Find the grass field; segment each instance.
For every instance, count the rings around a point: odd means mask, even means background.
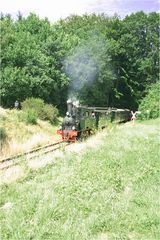
[[[154,121],[141,122],[134,125],[128,124],[122,125],[109,131],[106,130],[78,146],[84,146],[81,151],[65,151],[65,157],[59,159],[53,164],[36,171],[30,171],[28,176],[10,184],[3,185],[1,189],[1,239],[20,240],[27,240],[31,239],[40,240],[126,240],[160,240],[160,234],[160,165],[159,161],[160,153],[159,149],[160,137],[159,133],[160,127],[160,120],[152,120]]]

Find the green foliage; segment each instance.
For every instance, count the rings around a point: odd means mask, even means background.
[[[42,120],[48,120],[52,123],[53,123],[57,120],[58,112],[57,108],[50,104],[45,104],[43,100],[39,98],[32,98],[34,97],[26,99],[23,103],[22,101],[22,110],[25,112],[27,112],[27,117],[28,115],[30,110],[32,110],[31,114],[34,118],[34,114],[36,114],[37,117]]]
[[[3,106],[7,106],[10,107],[14,105],[14,102],[17,98],[21,102],[28,97],[38,97],[42,98],[46,101],[56,105],[60,103],[60,93],[66,85],[68,81],[65,75],[61,71],[61,60],[59,57],[61,51],[59,47],[60,43],[57,40],[57,33],[53,32],[48,20],[41,20],[34,14],[30,14],[27,18],[23,18],[20,20],[14,21],[5,17],[1,21],[1,32],[2,36],[1,47],[3,49],[1,59],[1,72],[2,70],[1,79],[2,79],[1,86],[1,99]]]
[[[154,119],[160,117],[160,82],[156,82],[158,83],[153,84],[149,90],[146,96],[142,101],[139,107],[139,110],[141,113],[140,117],[143,119],[148,119],[152,118]]]
[[[42,113],[40,113],[44,115],[41,117],[43,120],[48,120],[52,123],[55,123],[57,119],[58,113],[58,109],[52,105],[50,104],[45,104],[42,110]]]
[[[41,113],[44,106],[44,101],[42,99],[36,98],[30,97],[32,98],[28,98],[24,101],[23,101],[21,105],[22,105],[22,110],[26,111],[28,109],[34,109],[36,112],[38,117],[41,117]]]
[[[27,109],[24,110],[26,111],[21,111],[18,115],[19,120],[25,122],[27,124],[36,124],[37,122],[38,115],[36,111],[32,108],[31,109],[27,108]]]
[[[1,101],[3,106],[13,107],[16,98],[21,102],[30,97],[41,98],[46,102],[58,107],[62,112],[69,94],[78,96],[83,103],[91,105],[101,105],[137,109],[139,102],[144,96],[147,88],[158,80],[159,68],[159,14],[154,12],[147,14],[143,12],[137,12],[121,20],[116,16],[112,17],[108,17],[104,14],[98,15],[93,14],[80,16],[72,16],[51,25],[47,19],[42,20],[34,14],[30,14],[26,19],[19,12],[17,20],[12,20],[10,16],[1,15],[1,47],[3,50],[1,56]]]

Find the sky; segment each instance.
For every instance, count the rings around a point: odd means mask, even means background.
[[[100,13],[104,13],[110,16],[112,16],[116,13],[122,18],[134,12],[140,11],[142,10],[147,13],[154,11],[159,12],[160,6],[160,0],[1,0],[0,12],[5,13],[10,13],[15,18],[19,10],[23,16],[27,16],[30,12],[34,12],[41,18],[47,17],[51,22],[55,22],[61,18],[65,18],[72,14],[82,15],[86,13],[88,14],[95,13],[99,14]]]

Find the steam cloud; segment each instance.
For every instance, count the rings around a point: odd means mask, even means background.
[[[98,35],[93,34],[79,46],[78,46],[72,51],[74,52],[65,58],[64,63],[64,68],[65,72],[69,78],[70,80],[69,90],[68,97],[71,98],[78,96],[79,91],[84,87],[88,88],[89,87],[91,88],[94,83],[99,76],[101,69],[103,64],[101,64],[104,59],[104,55],[106,59],[106,49],[107,44],[102,35],[98,34]]]

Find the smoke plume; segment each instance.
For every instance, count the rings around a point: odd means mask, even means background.
[[[104,61],[104,55],[107,61],[106,54],[106,49],[107,44],[103,37],[104,36],[92,34],[91,36],[80,45],[75,48],[70,55],[65,58],[64,63],[64,68],[65,72],[69,78],[70,79],[69,92],[68,96],[77,96],[80,90],[85,87],[89,87],[91,88],[94,83],[98,78],[103,66],[102,62]]]

